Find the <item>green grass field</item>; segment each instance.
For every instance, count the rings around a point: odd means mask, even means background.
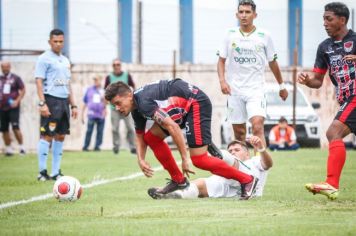
[[[356,151],[348,151],[346,164],[342,175],[341,193],[337,201],[329,201],[325,197],[308,193],[304,188],[304,183],[324,180],[327,151],[307,149],[296,152],[273,152],[274,165],[269,174],[263,198],[244,201],[234,199],[159,200],[153,200],[145,192],[150,186],[162,186],[168,176],[165,171],[157,171],[153,178],[138,177],[130,180],[120,181],[85,189],[81,199],[73,203],[59,203],[53,198],[15,206],[0,210],[0,235],[132,235],[262,235],[356,235]],[[135,157],[124,150],[118,157],[110,152],[93,153],[66,152],[62,164],[62,169],[65,174],[75,176],[84,184],[89,183],[96,179],[111,179],[139,172]],[[53,181],[45,182],[37,182],[37,160],[34,154],[23,157],[0,157],[0,204],[29,198],[52,192]],[[151,153],[148,157],[152,166],[158,166]],[[209,176],[208,172],[198,171],[195,177]]]

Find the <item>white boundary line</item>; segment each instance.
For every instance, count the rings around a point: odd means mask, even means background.
[[[122,181],[134,179],[140,177],[144,175],[142,172],[138,172],[127,176],[119,177],[114,178],[110,179],[94,180],[90,183],[81,186],[84,188],[91,188],[97,186],[111,183],[119,181]],[[18,201],[11,201],[6,203],[0,204],[0,210],[8,208],[19,205],[27,204],[33,202],[45,200],[54,196],[53,195],[52,193],[48,193],[42,195],[31,197],[31,198]],[[164,169],[161,167],[157,167],[152,169],[155,171],[160,171]]]

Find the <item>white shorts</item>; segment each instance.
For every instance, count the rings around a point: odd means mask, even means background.
[[[217,198],[226,197],[226,198],[233,197],[240,197],[241,193],[241,189],[240,185],[238,181],[224,178],[216,175],[213,175],[205,179],[205,181],[209,197],[213,198]]]
[[[231,124],[243,124],[255,116],[259,116],[266,117],[266,98],[264,92],[260,91],[251,92],[243,94],[235,95],[228,96],[228,106],[227,104],[228,112],[227,117]]]

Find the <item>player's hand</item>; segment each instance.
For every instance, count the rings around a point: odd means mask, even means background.
[[[78,109],[75,107],[74,106],[71,110],[71,114],[72,118],[76,119],[78,115]]]
[[[222,93],[227,95],[231,95],[231,89],[229,85],[226,81],[224,81],[220,82],[220,84]]]
[[[255,149],[262,149],[264,148],[262,140],[257,136],[251,136],[247,138],[246,137],[246,142],[250,143]]]
[[[154,171],[151,167],[149,163],[144,160],[139,160],[138,163],[140,168],[146,177],[152,177],[154,172]]]
[[[287,89],[283,89],[279,91],[279,95],[284,102],[286,100],[288,96],[288,92]]]
[[[310,78],[308,74],[306,73],[300,73],[297,78],[297,82],[301,84],[305,85],[309,82]]]
[[[47,104],[45,104],[39,108],[40,113],[42,117],[49,117],[51,114],[49,111]]]
[[[351,61],[356,61],[356,55],[354,55],[350,54],[350,55],[343,56],[345,57],[342,59],[346,60]]]
[[[190,177],[189,173],[190,174],[195,174],[195,172],[190,169],[189,165],[189,161],[187,160],[183,160],[182,163],[182,168],[183,174],[187,176],[189,179]]]

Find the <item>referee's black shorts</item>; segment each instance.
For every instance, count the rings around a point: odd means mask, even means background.
[[[49,95],[45,95],[45,102],[48,107],[51,114],[49,117],[45,117],[41,116],[40,123],[40,131],[41,135],[53,136],[56,134],[70,134],[70,113],[69,102],[68,98],[60,98]]]

